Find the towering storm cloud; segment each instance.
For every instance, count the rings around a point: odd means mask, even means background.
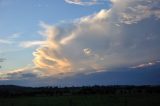
[[[22,78],[22,76],[28,77],[27,76],[36,78],[47,77],[59,78],[62,76],[74,75],[78,73],[82,73],[84,74],[100,72],[105,71],[109,71],[116,68],[132,68],[132,69],[145,67],[149,67],[159,63],[160,59],[160,29],[160,0],[110,0],[112,6],[108,9],[105,8],[94,14],[76,19],[71,22],[62,23],[55,25],[47,24],[44,22],[40,23],[42,28],[40,32],[41,36],[46,40],[25,41],[20,43],[20,47],[28,48],[33,46],[37,48],[35,50],[33,53],[33,66],[27,66],[27,67],[9,72],[8,71],[0,73],[0,78],[7,79],[11,79]],[[87,2],[83,2],[83,0],[65,0],[67,3],[84,5],[88,5],[91,3],[99,3],[99,0],[91,0]],[[4,61],[1,58],[0,61]]]
[[[109,9],[104,9],[99,12],[92,15],[83,17],[76,20],[71,23],[61,24],[56,26],[48,25],[44,23],[43,24],[44,31],[40,32],[46,37],[45,43],[38,48],[34,54],[35,57],[34,62],[37,69],[48,75],[52,75],[72,73],[77,73],[81,72],[85,73],[92,72],[97,72],[119,67],[130,67],[152,61],[158,61],[160,58],[160,51],[159,47],[160,43],[160,29],[159,31],[160,23],[160,0],[111,0],[113,6]]]

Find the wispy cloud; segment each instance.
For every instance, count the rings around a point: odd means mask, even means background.
[[[19,33],[14,33],[10,35],[9,36],[4,38],[0,38],[0,44],[11,44],[15,43],[15,39],[19,38],[21,34],[22,33],[17,32]]]
[[[19,32],[11,34],[8,38],[10,39],[14,39],[18,38],[23,34]]]
[[[102,4],[108,0],[65,0],[65,2],[71,4],[80,5],[84,6],[85,5],[89,6],[98,4]]]
[[[152,62],[148,62],[150,63],[146,63],[135,66],[131,67],[132,68],[142,68],[152,66],[156,64]]]
[[[0,80],[15,80],[30,79],[34,79],[39,77],[37,76],[41,76],[40,72],[37,72],[35,68],[32,66],[28,65],[28,66],[14,70],[5,72],[0,72]]]
[[[0,39],[0,44],[12,44],[12,41],[7,39]]]
[[[41,45],[45,45],[45,42],[43,41],[25,41],[20,43],[20,47],[27,48],[36,47]]]
[[[131,67],[132,68],[144,68],[152,66],[159,64],[159,61],[151,61],[153,62],[149,62],[141,64]]]

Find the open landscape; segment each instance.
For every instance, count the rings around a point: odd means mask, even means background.
[[[0,106],[159,106],[160,104],[160,87],[158,86],[154,87],[148,86],[143,86],[139,87],[135,86],[103,86],[83,87],[67,87],[63,88],[51,87],[31,88],[26,87],[10,86],[2,86],[4,87],[0,87]],[[6,88],[4,89],[1,88]]]
[[[160,106],[160,0],[0,0],[0,106]]]

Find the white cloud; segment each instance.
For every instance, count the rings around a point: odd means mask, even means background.
[[[84,53],[87,55],[91,55],[92,54],[92,50],[90,48],[87,48],[83,49]]]
[[[49,73],[51,75],[56,75],[61,73],[66,74],[71,72],[74,73],[82,72],[87,73],[91,70],[94,72],[98,72],[101,70],[109,69],[117,67],[129,66],[137,63],[144,62],[148,61],[152,59],[155,60],[160,58],[159,55],[160,51],[158,46],[159,42],[159,32],[157,28],[159,25],[159,18],[157,21],[157,15],[155,15],[155,11],[159,11],[156,6],[159,2],[156,2],[153,0],[150,2],[142,0],[141,1],[137,0],[132,1],[126,0],[124,2],[117,0],[112,1],[113,5],[112,9],[106,10],[108,9],[103,9],[99,12],[95,14],[77,19],[73,23],[69,23],[68,27],[63,27],[63,24],[59,26],[55,26],[44,24],[42,25],[44,29],[41,33],[45,36],[47,40],[45,41],[47,45],[41,45],[34,54],[35,57],[34,62],[38,69],[45,73]],[[152,24],[156,27],[151,29],[151,26],[146,26]],[[147,40],[151,35],[154,39]],[[143,65],[151,65],[150,63]]]
[[[140,64],[136,66],[130,67],[133,68],[143,68],[155,65],[155,63],[153,62],[148,62],[150,63],[146,63]]]
[[[64,38],[59,42],[64,45],[67,44],[67,43],[75,38],[75,34],[74,33],[70,33],[72,34]]]
[[[38,45],[41,44],[36,50],[33,54],[34,58],[35,69],[46,76],[68,75],[75,73],[83,73],[98,72],[114,68],[121,67],[127,67],[132,66],[139,63],[143,63],[145,64],[135,65],[139,67],[154,65],[151,62],[147,63],[147,61],[160,59],[160,51],[159,47],[160,43],[160,31],[159,29],[160,25],[159,12],[159,8],[160,0],[123,0],[125,1],[117,0],[112,0],[113,6],[109,9],[103,9],[99,12],[95,14],[77,19],[67,25],[65,23],[64,27],[63,24],[57,26],[40,23],[43,29],[40,33],[47,39],[43,41],[38,43]],[[30,41],[29,45],[37,45],[37,43],[31,43]]]
[[[130,67],[131,68],[144,68],[152,66],[154,66],[160,63],[160,61],[158,60],[154,61],[152,61],[144,63],[134,66]]]
[[[65,0],[66,3],[78,5],[85,5],[89,6],[99,4],[103,4],[103,3],[107,1],[105,0]]]
[[[21,47],[26,48],[34,47],[42,45],[45,45],[45,42],[43,41],[23,41],[25,42],[21,42],[20,45]]]

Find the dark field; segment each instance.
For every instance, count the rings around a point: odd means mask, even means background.
[[[153,94],[155,95],[92,95],[74,96],[59,96],[41,97],[24,97],[6,98],[1,98],[0,101],[0,106],[160,106],[160,95]]]
[[[160,87],[151,87],[145,86],[141,87],[127,86],[115,86],[107,87],[103,86],[85,87],[79,87],[59,88],[55,87],[55,88],[50,87],[36,88],[29,88],[13,86],[0,86],[0,106],[160,106]]]

